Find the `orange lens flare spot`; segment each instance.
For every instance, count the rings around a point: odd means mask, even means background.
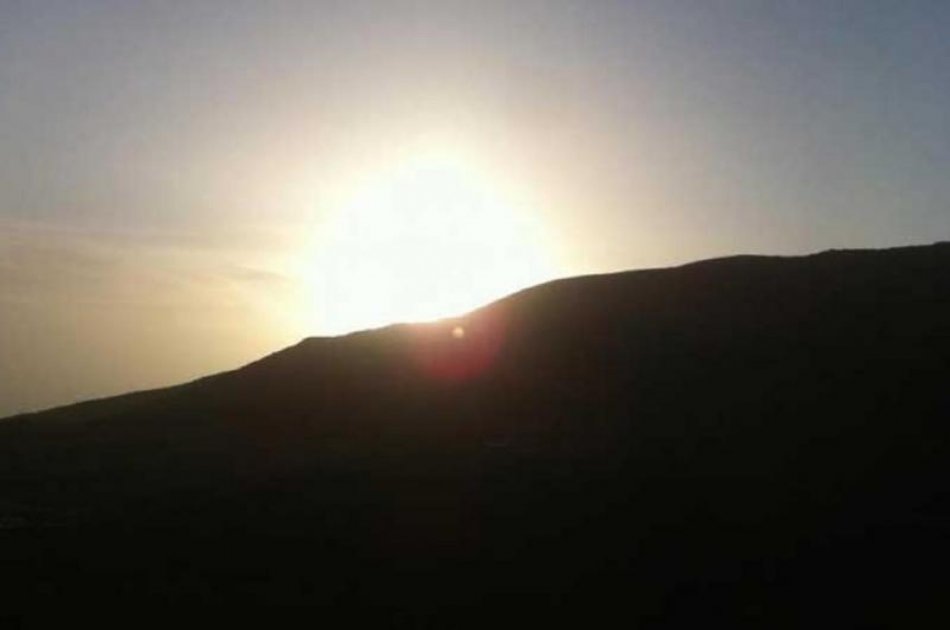
[[[412,352],[414,363],[429,377],[442,381],[466,381],[480,376],[491,369],[504,342],[505,327],[498,312],[480,314],[464,325],[454,324],[421,325],[414,329]]]

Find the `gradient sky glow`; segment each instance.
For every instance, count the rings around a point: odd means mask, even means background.
[[[547,264],[534,275],[511,277],[511,287],[554,276],[673,264],[735,253],[796,254],[831,248],[890,246],[950,239],[950,4],[944,0],[765,1],[701,0],[250,1],[0,0],[0,415],[175,382],[238,366],[307,335],[340,332],[347,326],[333,313],[347,287],[347,263],[324,254],[321,228],[362,180],[390,171],[435,146],[461,156],[543,236]]]

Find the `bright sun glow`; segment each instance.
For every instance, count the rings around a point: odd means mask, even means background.
[[[462,313],[509,292],[553,277],[558,272],[538,218],[503,194],[502,188],[466,161],[445,153],[422,153],[360,184],[318,227],[307,274],[311,292],[312,324],[320,334],[333,334],[400,321],[425,321]]]

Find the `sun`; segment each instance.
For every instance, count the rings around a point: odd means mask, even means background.
[[[557,266],[539,216],[515,201],[506,189],[469,161],[447,152],[423,152],[363,180],[316,228],[307,270],[312,327],[320,334],[335,334],[402,321],[428,321],[463,313],[504,294],[556,276]]]

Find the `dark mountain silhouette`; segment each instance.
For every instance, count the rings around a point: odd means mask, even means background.
[[[777,626],[922,623],[938,608],[946,582],[950,476],[947,463],[950,410],[950,243],[874,251],[832,251],[805,257],[740,256],[663,269],[566,279],[525,290],[458,319],[423,325],[399,325],[337,338],[312,338],[237,370],[179,386],[79,404],[0,421],[0,550],[9,600],[24,615],[50,602],[255,603],[323,606],[326,613],[371,607],[410,623],[437,614],[457,623],[459,607],[495,612],[512,605],[535,616],[620,614],[635,621],[690,626],[719,619]]]

